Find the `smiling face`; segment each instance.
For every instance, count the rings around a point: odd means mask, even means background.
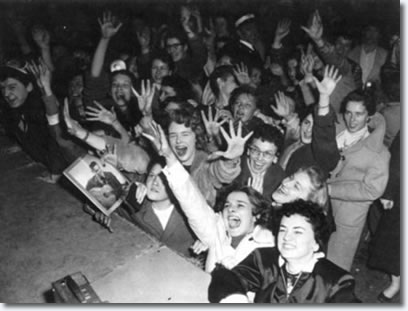
[[[309,176],[306,172],[297,172],[291,176],[285,178],[282,182],[278,189],[272,194],[272,198],[276,203],[281,204],[292,202],[299,199],[307,200],[312,190],[312,184],[311,180]]]
[[[357,132],[367,125],[369,115],[368,117],[368,112],[366,108],[363,103],[364,102],[351,101],[347,103],[346,108],[344,114],[344,118],[346,125],[347,129],[350,133],[354,133]]]
[[[240,95],[236,98],[236,99],[233,106],[233,113],[235,121],[240,120],[244,123],[248,122],[253,116],[256,109],[257,108],[255,99],[252,95],[244,93]]]
[[[312,140],[313,119],[313,118],[312,114],[309,114],[302,122],[301,124],[300,133],[302,143],[306,144],[310,144]]]
[[[251,214],[254,208],[253,204],[250,202],[248,197],[246,193],[237,191],[238,192],[231,192],[228,196],[224,205],[224,208],[222,212],[223,219],[230,236],[235,237],[245,235],[253,231],[255,225],[256,217]]]
[[[169,143],[173,151],[176,155],[180,162],[184,165],[191,165],[194,159],[196,150],[196,136],[191,127],[187,127],[183,124],[179,124],[175,122],[172,122],[169,127]]]
[[[124,74],[117,74],[113,77],[112,82],[111,89],[112,97],[115,102],[118,106],[122,106],[126,104],[126,103],[130,101],[132,92],[131,87],[132,89],[132,83],[131,78]]]
[[[318,243],[316,242],[314,232],[312,226],[304,216],[298,214],[294,214],[288,217],[284,216],[281,221],[277,238],[277,247],[282,257],[286,260],[295,260],[302,263],[307,263],[312,258],[314,253],[318,251],[319,247]]]
[[[2,94],[5,100],[10,108],[17,108],[23,105],[33,88],[30,82],[27,87],[22,83],[18,80],[13,78],[8,78],[5,80],[0,82],[0,86]]]
[[[154,202],[163,201],[169,199],[169,197],[164,184],[162,178],[159,174],[161,173],[162,169],[161,165],[160,164],[156,164],[154,165],[153,165],[147,177],[146,184],[147,190],[147,194],[146,194],[148,199]]]
[[[152,63],[151,72],[151,76],[154,82],[158,84],[161,84],[163,77],[168,76],[171,72],[169,69],[169,68],[168,64],[159,59],[155,59]]]
[[[266,171],[270,167],[272,163],[277,163],[277,147],[274,143],[266,141],[262,141],[261,139],[257,138],[252,141],[252,142],[248,149],[248,162],[250,167],[253,172],[258,173],[262,173]]]
[[[175,63],[179,61],[184,58],[187,52],[187,45],[183,45],[177,38],[168,38],[166,42],[166,49],[167,51],[170,55],[172,59]]]

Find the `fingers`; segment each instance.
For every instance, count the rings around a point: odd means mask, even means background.
[[[224,118],[222,121],[217,123],[219,127],[220,126],[224,124],[228,121],[228,118]]]
[[[203,122],[206,128],[208,125],[208,121],[206,116],[205,115],[204,111],[202,111],[204,110],[200,111]]]
[[[135,196],[137,203],[141,204],[143,201],[147,193],[147,188],[144,184],[140,183],[139,183],[137,188]]]
[[[222,135],[227,142],[228,142],[232,139],[231,138],[228,134],[224,129],[225,128],[221,127],[220,130],[222,134]],[[231,120],[230,123],[231,125]]]
[[[238,137],[242,137],[242,123],[240,120],[238,123],[238,127],[236,136]],[[231,135],[232,137],[232,134]]]
[[[155,138],[151,135],[144,132],[142,132],[141,135],[145,137],[152,142],[156,141],[155,140]]]
[[[252,136],[254,132],[252,131],[243,138],[244,142],[248,141],[248,139]]]
[[[118,24],[115,28],[116,33],[121,27],[122,27],[123,23],[122,22]]]
[[[139,93],[137,92],[133,86],[132,85],[132,89],[131,87],[133,94],[137,97],[141,97]]]
[[[235,136],[236,136],[235,133],[234,129],[233,122],[231,119],[229,122],[229,129],[230,137],[228,138],[231,138]]]
[[[225,152],[219,151],[215,151],[217,152],[214,152],[208,156],[208,160],[211,161],[218,159],[222,157],[223,157],[223,156]]]

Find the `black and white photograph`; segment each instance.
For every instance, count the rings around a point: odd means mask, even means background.
[[[99,158],[88,155],[87,154],[86,156],[79,158],[64,171],[64,175],[101,211],[108,217],[123,201],[123,199],[127,194],[129,183],[125,177],[114,167],[108,163],[102,163]]]
[[[53,304],[57,307],[80,303],[156,305],[185,304],[266,304],[293,306],[330,304],[344,307],[403,306],[403,230],[401,140],[405,139],[401,101],[401,48],[404,36],[404,1],[381,0],[0,0],[0,249],[0,304]]]

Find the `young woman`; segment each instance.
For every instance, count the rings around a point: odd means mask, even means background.
[[[233,269],[229,270],[221,266],[212,272],[212,279],[209,289],[209,302],[248,302],[247,291],[255,292],[255,303],[342,303],[359,302],[354,293],[354,279],[349,273],[324,258],[324,252],[329,233],[325,215],[316,204],[303,201],[297,201],[285,205],[277,216],[275,230],[277,238],[277,247],[257,249]]]
[[[272,247],[274,243],[271,231],[256,224],[262,212],[269,206],[259,193],[248,187],[234,189],[227,195],[221,212],[216,212],[207,203],[199,188],[179,161],[179,157],[174,154],[161,127],[157,126],[154,136],[145,135],[154,143],[156,149],[166,158],[167,166],[163,171],[173,192],[186,216],[191,227],[201,242],[201,247],[197,245],[195,249],[198,252],[208,248],[208,252],[205,270],[208,272],[212,271],[217,263],[221,263],[226,266],[232,268],[256,248],[261,247]],[[225,152],[216,153],[226,159],[234,159],[242,155],[245,143],[250,137],[241,138],[241,125],[238,130],[238,135],[228,139],[229,146]],[[229,126],[232,127],[232,121]]]
[[[196,239],[194,234],[189,226],[186,218],[181,210],[177,201],[172,194],[162,173],[165,162],[161,160],[153,160],[149,168],[147,178],[145,184],[141,183],[136,183],[131,186],[127,198],[127,204],[122,206],[118,209],[118,213],[172,249],[187,257],[192,255],[190,248],[192,247]],[[112,219],[98,212],[94,217],[96,221],[109,228]]]

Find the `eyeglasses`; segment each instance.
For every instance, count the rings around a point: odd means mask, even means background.
[[[175,50],[179,48],[179,47],[183,45],[180,43],[176,43],[178,44],[172,44],[166,45],[167,52],[168,51]]]
[[[261,151],[255,147],[253,146],[249,146],[248,148],[251,154],[255,156],[255,157],[259,157],[261,154],[265,159],[269,159],[269,160],[275,157],[275,154],[269,151]]]

